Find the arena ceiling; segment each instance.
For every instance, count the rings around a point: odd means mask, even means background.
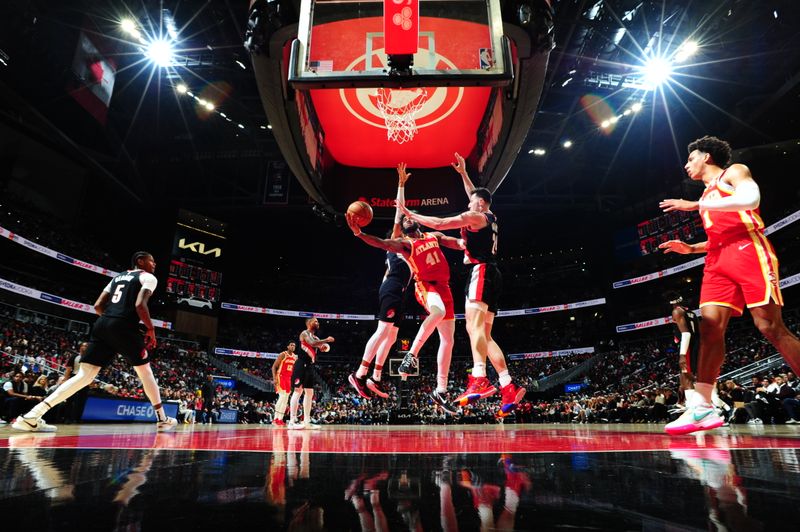
[[[636,1],[632,0],[554,0],[556,48],[551,53],[544,92],[527,143],[496,197],[505,207],[530,213],[612,213],[679,187],[685,144],[706,132],[729,138],[735,146],[760,145],[797,136],[800,83],[800,6],[793,0]],[[70,153],[134,203],[187,207],[225,219],[245,211],[256,213],[281,207],[264,207],[264,177],[270,164],[282,159],[265,117],[242,40],[247,22],[248,2],[231,0],[138,2],[69,0],[55,4],[41,0],[9,0],[0,27],[0,79],[2,120]],[[117,75],[104,127],[66,93],[76,34],[81,28],[108,37]],[[190,93],[177,93],[175,76],[145,60],[136,42],[120,28],[120,20],[130,16],[149,32],[167,13],[181,33],[174,69]],[[691,60],[675,67],[671,81],[658,90],[644,91],[627,83],[649,54],[671,53],[689,37],[698,40],[699,50]],[[287,208],[308,209],[308,200],[300,187],[292,187]],[[643,106],[640,112],[624,114],[639,100]],[[289,10],[300,2],[286,1]]]

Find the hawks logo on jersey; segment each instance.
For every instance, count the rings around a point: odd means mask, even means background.
[[[422,238],[411,241],[411,250],[409,261],[415,276],[418,280],[431,281],[449,281],[450,271],[447,261],[439,245],[438,237],[429,233],[423,233]]]

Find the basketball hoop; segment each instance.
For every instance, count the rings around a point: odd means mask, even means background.
[[[387,139],[400,144],[412,141],[417,132],[415,117],[427,99],[427,91],[423,88],[418,88],[411,90],[393,89],[381,87],[377,89],[376,105],[384,119],[387,130]]]

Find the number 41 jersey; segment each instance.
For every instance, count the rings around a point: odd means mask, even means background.
[[[157,285],[157,280],[155,276],[142,270],[129,270],[118,275],[107,284],[103,291],[110,294],[109,302],[103,315],[109,317],[126,319],[137,325],[139,318],[135,308],[137,296],[142,288],[146,288],[154,292]]]
[[[433,235],[429,233],[423,233],[422,238],[415,240],[411,239],[411,250],[409,261],[416,279],[420,281],[439,282],[448,282],[450,277],[450,269],[446,258],[440,248],[438,239]]]

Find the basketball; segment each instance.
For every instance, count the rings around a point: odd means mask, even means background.
[[[347,212],[353,216],[356,224],[360,227],[363,227],[367,225],[372,221],[373,215],[372,209],[365,201],[355,201],[349,205]]]
[[[324,343],[319,346],[319,350],[323,352],[329,352],[330,350],[330,344],[326,343]]]

